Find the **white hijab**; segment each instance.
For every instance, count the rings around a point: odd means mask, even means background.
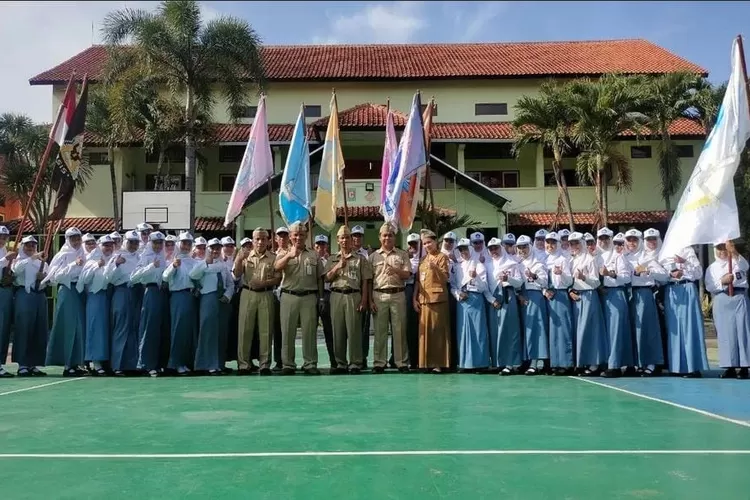
[[[85,251],[82,242],[78,249],[74,249],[70,244],[70,238],[72,236],[66,236],[65,242],[61,248],[53,258],[49,266],[47,274],[40,284],[43,285],[49,282],[52,278],[60,269],[74,261],[78,258],[85,258]]]

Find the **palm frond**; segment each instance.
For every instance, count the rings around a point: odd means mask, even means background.
[[[483,222],[475,220],[471,215],[467,214],[457,215],[450,215],[442,214],[436,210],[434,210],[429,207],[424,207],[421,202],[417,204],[416,217],[422,222],[422,226],[431,230],[437,235],[440,236],[455,229],[465,227],[474,227],[483,225]]]

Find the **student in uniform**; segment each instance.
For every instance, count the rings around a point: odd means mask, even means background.
[[[280,283],[281,273],[274,269],[275,254],[270,250],[271,243],[268,232],[259,226],[253,232],[253,245],[242,239],[240,252],[234,263],[233,276],[241,285],[238,325],[238,349],[237,353],[238,367],[237,375],[248,375],[252,373],[251,346],[256,332],[259,338],[259,370],[261,376],[271,375],[271,348],[276,321],[278,317],[276,311],[278,307],[273,290]]]
[[[532,250],[533,255],[541,262],[541,261],[546,259],[546,238],[548,231],[544,229],[540,229],[535,233],[534,242],[534,246]]]
[[[194,239],[194,248],[192,254],[191,252],[191,257],[196,260],[201,260],[205,259],[207,251],[207,241],[204,237],[200,236]]]
[[[161,316],[162,320],[161,337],[160,335],[159,373],[164,374],[167,369],[171,345],[171,323],[169,311],[170,307],[169,296],[170,296],[168,284],[162,279],[162,283],[161,288],[164,311]],[[179,240],[176,235],[166,234],[164,241],[164,249],[165,267],[171,263],[176,253],[176,246]]]
[[[548,285],[543,294],[547,300],[549,320],[550,367],[554,376],[572,375],[574,368],[574,338],[572,306],[568,290],[573,283],[569,257],[559,248],[559,234],[552,232],[546,235],[547,266],[549,279]]]
[[[569,242],[568,239],[571,232],[565,228],[558,231],[559,243],[559,250],[562,255],[569,258],[570,256]]]
[[[351,233],[348,227],[342,225],[337,232],[339,251],[328,259],[322,273],[324,280],[331,285],[331,319],[333,331],[335,358],[336,364],[332,366],[330,374],[350,373],[359,375],[364,364],[362,354],[362,330],[361,323],[362,313],[370,304],[369,289],[372,278],[372,272],[367,258],[353,249]],[[381,373],[385,360],[385,346],[376,345],[375,354],[377,363],[381,363]],[[349,355],[347,363],[347,343]]]
[[[542,291],[548,287],[548,273],[546,265],[546,249],[542,258],[537,247],[531,248],[531,239],[525,235],[518,237],[516,244],[521,275],[524,280],[524,289],[525,305],[521,307],[521,322],[523,326],[525,350],[525,359],[529,362],[529,366],[525,374],[531,376],[544,372],[549,360],[548,320],[547,303]],[[545,233],[545,242],[549,233]]]
[[[361,312],[360,329],[361,327],[361,342],[363,363],[362,368],[366,369],[367,365],[370,348],[370,312],[369,308],[366,310]],[[363,248],[364,228],[359,225],[355,225],[351,230],[351,236],[353,251],[358,254],[366,258],[370,257],[367,250]]]
[[[274,294],[276,307],[275,308],[276,317],[274,322],[273,345],[274,365],[273,372],[281,372],[283,367],[282,354],[282,334],[281,327],[282,323],[280,317],[280,288],[276,287]],[[277,229],[275,238],[276,250],[269,248],[269,250],[277,256],[280,256],[290,248],[290,244],[289,229],[282,226]]]
[[[220,260],[223,262],[232,281],[233,291],[230,301],[226,303],[220,303],[220,324],[219,326],[220,338],[223,344],[219,347],[220,361],[219,363],[222,370],[225,374],[232,373],[232,369],[226,366],[226,362],[231,361],[236,361],[237,357],[238,341],[238,331],[239,285],[231,274],[237,254],[235,242],[233,238],[226,236],[220,240],[222,247]],[[255,352],[253,352],[255,359],[258,359],[257,342],[254,342]]]
[[[111,343],[110,364],[115,376],[123,376],[135,372],[137,368],[139,347],[138,332],[140,311],[139,289],[133,286],[130,281],[131,274],[135,270],[139,260],[139,254],[138,250],[140,238],[136,231],[128,231],[125,235],[125,241],[120,250],[115,250],[114,255],[105,266],[104,275],[105,280],[113,286],[111,301]]]
[[[519,260],[517,253],[516,244],[516,239],[515,235],[511,233],[506,233],[503,237],[501,241],[504,252],[507,256],[518,262]]]
[[[322,324],[326,346],[330,362],[331,371],[337,367],[334,345],[330,303],[330,283],[325,281],[324,286],[323,306],[319,308],[319,318]],[[316,235],[314,241],[315,251],[321,259],[324,269],[330,256],[329,252],[328,237],[324,235]]]
[[[84,246],[85,259],[87,260],[94,251],[97,250],[97,242],[95,237],[91,233],[86,233],[82,238],[83,248]]]
[[[162,287],[162,276],[168,265],[164,251],[164,244],[165,236],[159,231],[149,233],[149,244],[143,248],[136,268],[131,275],[131,287],[140,285],[144,291],[140,312],[140,317],[138,329],[139,348],[138,369],[153,377],[159,376],[161,345],[163,338],[162,330],[164,323],[163,316],[167,310],[165,297]]]
[[[456,263],[460,261],[461,255],[459,251],[455,246],[457,239],[457,235],[452,231],[445,233],[441,247],[441,252],[449,258],[452,263]]]
[[[111,233],[108,235],[112,238],[114,246],[115,251],[119,250],[121,248],[122,242],[122,237],[119,232],[115,231]]]
[[[457,338],[453,339],[457,346],[458,358],[458,370],[462,371],[488,370],[490,361],[487,333],[487,318],[485,304],[485,294],[488,290],[487,281],[487,273],[484,264],[475,261],[470,258],[470,240],[465,238],[458,241],[458,249],[463,260],[451,267],[451,291],[457,302],[457,312],[455,317]]]
[[[85,308],[86,312],[86,327],[85,360],[92,363],[93,367],[90,373],[96,376],[103,376],[107,374],[103,364],[110,362],[110,342],[111,332],[110,323],[111,303],[109,289],[109,283],[105,276],[105,266],[113,256],[114,244],[110,236],[104,235],[98,239],[98,247],[89,254],[77,285],[77,290],[81,293],[86,292]]]
[[[197,349],[195,354],[194,371],[201,373],[206,373],[210,375],[223,375],[223,360],[226,347],[226,340],[222,341],[222,336],[226,337],[226,330],[221,319],[221,305],[230,303],[233,292],[233,280],[229,271],[221,258],[222,243],[218,238],[214,238],[207,242],[208,250],[205,259],[197,263],[189,272],[190,279],[200,283],[200,288]]]
[[[14,339],[12,355],[12,360],[17,363],[19,368],[17,373],[18,377],[47,376],[37,367],[45,365],[45,351],[48,341],[48,320],[46,290],[46,282],[42,283],[48,270],[48,266],[44,261],[43,253],[37,251],[37,240],[32,236],[26,236],[21,240],[22,250],[11,265],[14,281],[15,294],[14,299]]]
[[[139,250],[141,250],[148,245],[149,241],[149,235],[153,230],[153,226],[147,223],[143,222],[136,226],[136,230],[139,236]]]
[[[714,244],[715,261],[706,269],[705,280],[706,289],[712,296],[712,304],[713,318],[718,340],[719,366],[725,370],[720,378],[730,378],[747,379],[750,365],[750,306],[748,302],[747,283],[748,261],[736,252],[733,244]],[[732,258],[732,273],[729,272],[729,258]],[[733,285],[732,297],[729,294],[729,284]]]
[[[296,370],[295,355],[295,344],[297,325],[301,324],[303,357],[303,369],[306,375],[321,375],[317,365],[317,308],[322,306],[323,296],[322,263],[314,251],[306,248],[307,227],[298,222],[290,227],[291,248],[275,258],[274,269],[282,272],[280,308],[280,316],[282,320],[282,350],[283,366],[282,375],[294,375]]]
[[[19,254],[16,252],[8,252],[6,247],[9,237],[9,230],[4,226],[0,226],[0,272],[3,276],[0,279],[0,378],[14,376],[10,372],[6,371],[3,365],[6,363],[9,347],[13,314],[13,295],[14,297],[13,282],[14,279],[11,271],[10,264]]]
[[[409,369],[418,369],[419,353],[419,318],[417,313],[412,306],[414,295],[415,279],[418,272],[418,267],[421,259],[419,251],[420,238],[418,233],[412,233],[407,236],[407,251],[409,259],[411,275],[405,282],[406,318],[406,333],[407,347],[409,359]]]
[[[606,364],[609,356],[609,348],[607,336],[598,289],[600,285],[598,259],[589,248],[583,249],[584,234],[574,232],[569,235],[569,240],[571,255],[571,270],[574,280],[569,295],[572,301],[574,322],[576,354],[576,365],[580,374],[588,376],[600,375],[602,365]]]
[[[380,247],[369,256],[369,266],[372,270],[372,284],[373,294],[368,306],[372,312],[375,329],[373,373],[383,373],[386,365],[387,343],[389,329],[392,334],[393,357],[396,368],[403,373],[409,373],[409,354],[407,336],[407,320],[406,281],[412,276],[411,263],[408,253],[395,247],[396,229],[387,223],[382,225],[379,231]]]
[[[87,373],[81,367],[84,361],[85,309],[83,294],[77,290],[77,285],[85,260],[81,234],[77,228],[73,227],[65,231],[65,243],[52,260],[47,276],[42,280],[42,284],[50,282],[58,287],[58,292],[53,323],[47,348],[47,355],[46,364],[54,366],[64,366],[63,377],[81,376]]]
[[[511,375],[513,367],[520,366],[523,361],[520,317],[516,290],[520,288],[523,283],[517,261],[503,250],[501,240],[493,237],[489,242],[490,259],[486,262],[489,289],[486,299],[490,305],[489,314],[489,328],[490,352],[492,367],[500,370],[500,375],[505,376]]]
[[[196,317],[196,301],[193,295],[194,284],[190,276],[190,271],[203,260],[191,258],[193,237],[189,232],[182,232],[179,236],[179,252],[163,273],[162,279],[167,282],[171,293],[170,299],[171,336],[170,353],[168,368],[176,371],[179,376],[189,375],[195,359],[197,336]]]

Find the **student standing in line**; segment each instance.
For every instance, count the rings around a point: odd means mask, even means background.
[[[537,246],[531,249],[531,239],[525,235],[518,237],[516,244],[519,260],[520,271],[524,280],[524,296],[527,302],[521,308],[521,322],[523,326],[525,349],[525,359],[529,362],[529,366],[525,373],[530,376],[545,372],[549,361],[549,349],[547,301],[541,291],[548,287],[548,273],[546,265],[546,250],[542,256]],[[544,234],[545,240],[549,233]]]
[[[84,361],[85,310],[83,294],[78,291],[76,286],[85,262],[85,255],[82,245],[81,232],[73,226],[65,231],[65,243],[52,260],[47,276],[42,281],[42,285],[49,281],[58,287],[58,293],[53,323],[47,350],[47,356],[46,365],[51,366],[64,366],[63,376],[81,376],[87,373],[81,368]]]
[[[330,303],[330,283],[324,282],[324,289],[323,304],[319,309],[319,319],[322,324],[326,346],[330,362],[331,371],[335,369],[337,365],[334,347],[333,333]],[[314,242],[315,251],[321,259],[324,269],[330,257],[328,239],[327,235],[316,235]]]
[[[139,347],[138,332],[140,313],[140,290],[131,284],[130,277],[139,262],[139,254],[138,250],[140,239],[139,235],[134,231],[128,231],[125,235],[125,240],[121,249],[114,252],[114,256],[105,266],[104,277],[113,287],[111,302],[111,325],[112,329],[110,363],[115,376],[123,376],[135,372],[137,368]]]
[[[361,343],[363,364],[362,368],[367,369],[368,358],[370,349],[370,328],[371,314],[369,308],[360,313],[361,317],[360,323],[361,333]],[[367,251],[363,246],[363,240],[365,231],[363,227],[359,225],[355,225],[351,230],[351,236],[353,251],[367,259],[369,255]]]
[[[282,353],[282,337],[280,313],[280,287],[277,286],[274,292],[275,301],[275,314],[273,338],[274,372],[281,372],[283,368]],[[289,229],[283,226],[276,229],[275,237],[276,249],[268,248],[275,256],[279,257],[284,253],[290,249],[290,242]]]
[[[161,285],[162,300],[164,311],[161,316],[162,320],[160,343],[158,370],[159,374],[165,374],[167,369],[171,346],[171,320],[169,312],[170,310],[170,294],[168,285],[162,278]],[[165,268],[172,262],[176,254],[176,246],[179,240],[176,235],[166,234],[164,241],[164,248]]]
[[[238,335],[238,310],[239,302],[234,298],[239,295],[239,282],[235,281],[231,274],[236,256],[236,247],[234,239],[229,236],[225,236],[220,241],[222,246],[220,258],[227,270],[232,281],[233,292],[229,302],[220,302],[220,322],[219,326],[220,340],[223,344],[219,346],[219,364],[223,373],[228,374],[232,373],[232,369],[226,366],[227,361],[237,361]],[[258,359],[259,353],[254,353]]]
[[[559,247],[559,237],[557,233],[551,232],[546,235],[547,266],[549,278],[548,286],[544,291],[544,295],[548,301],[550,360],[550,367],[554,376],[572,375],[575,366],[574,353],[574,338],[572,306],[568,290],[573,283],[569,257]]]
[[[97,248],[89,253],[77,285],[77,290],[82,293],[86,292],[85,308],[86,312],[86,327],[85,360],[94,364],[90,374],[97,376],[103,376],[107,374],[103,364],[110,362],[110,344],[111,330],[110,326],[111,304],[109,289],[109,283],[105,276],[105,266],[113,256],[114,244],[110,236],[105,235],[99,238]]]
[[[409,369],[417,369],[419,360],[419,316],[412,306],[414,296],[415,280],[418,272],[418,268],[420,261],[419,248],[420,238],[418,233],[412,233],[407,236],[407,251],[409,259],[411,275],[405,282],[406,318],[406,335],[409,364]]]
[[[17,363],[19,368],[17,373],[18,377],[47,376],[37,367],[45,365],[45,350],[47,346],[49,333],[46,291],[46,282],[42,283],[49,268],[44,261],[43,253],[37,251],[37,240],[32,236],[26,236],[21,240],[22,250],[11,266],[14,277],[15,296],[14,301],[14,341],[12,355],[12,360]]]
[[[725,370],[720,378],[730,378],[747,379],[750,365],[750,306],[748,299],[747,285],[748,261],[736,252],[733,244],[714,244],[715,261],[706,269],[705,280],[706,289],[712,296],[712,304],[713,318],[718,338],[719,366]],[[732,273],[729,272],[729,261],[730,255],[732,260]],[[729,295],[729,284],[733,284],[733,295]]]
[[[3,275],[0,279],[0,378],[14,376],[10,372],[6,371],[3,365],[6,363],[9,347],[13,314],[13,298],[14,294],[13,285],[13,275],[11,271],[10,264],[17,256],[17,252],[7,252],[6,246],[9,238],[9,230],[4,226],[0,226],[0,273]]]
[[[83,248],[84,246],[85,259],[88,260],[93,252],[97,250],[98,247],[96,238],[90,233],[86,233],[82,238]]]

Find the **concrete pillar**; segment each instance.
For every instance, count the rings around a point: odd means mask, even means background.
[[[240,214],[235,221],[235,236],[234,238],[238,249],[239,247],[239,243],[242,238],[244,238],[245,222],[245,218],[244,214]]]
[[[536,188],[544,188],[544,160],[543,147],[541,143],[537,145],[536,152],[536,164],[535,162],[536,170]]]
[[[282,154],[280,146],[274,146],[273,149],[274,171],[276,173],[281,172],[283,168],[282,161]]]
[[[465,173],[465,159],[464,154],[466,145],[462,143],[458,144],[457,155],[457,168],[460,172]]]

